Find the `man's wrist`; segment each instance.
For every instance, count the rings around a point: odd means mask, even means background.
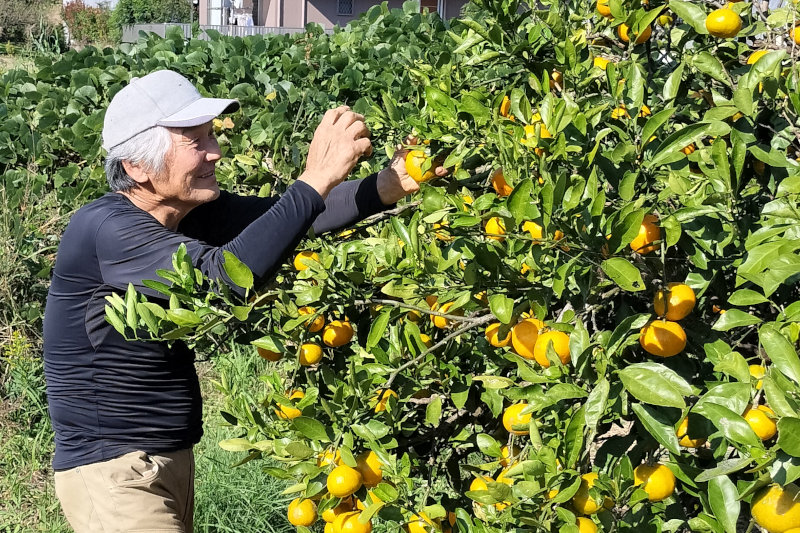
[[[377,192],[382,203],[387,206],[394,204],[405,196],[406,192],[400,185],[396,175],[391,168],[387,168],[380,171],[377,176],[376,183]]]
[[[326,179],[318,174],[306,170],[306,171],[301,174],[297,180],[305,183],[314,189],[323,199],[327,198],[330,191],[329,185],[329,180]]]

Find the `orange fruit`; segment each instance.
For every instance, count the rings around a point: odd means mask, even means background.
[[[563,74],[557,70],[553,70],[550,76],[549,85],[550,90],[560,90],[560,88],[563,88]]]
[[[645,464],[637,466],[634,470],[634,476],[635,486],[641,485],[643,489],[647,492],[649,501],[654,502],[661,501],[672,495],[675,489],[675,476],[666,465],[659,463],[651,466]]]
[[[319,345],[311,343],[306,343],[301,346],[299,354],[299,363],[303,366],[311,366],[320,362],[323,355],[321,347]]]
[[[406,533],[430,533],[441,530],[438,520],[433,520],[428,517],[422,510],[419,514],[413,514],[409,522],[405,526]]]
[[[525,435],[529,434],[529,428],[527,427],[531,419],[532,413],[520,414],[524,409],[528,407],[529,403],[521,402],[510,406],[505,410],[502,419],[503,425],[508,432],[515,435]],[[513,429],[516,427],[520,427],[525,425],[524,429]]]
[[[500,106],[499,112],[501,116],[505,117],[509,117],[510,109],[510,98],[506,95],[505,95]]]
[[[488,490],[488,483],[494,480],[490,477],[486,476],[481,476],[474,478],[469,487],[469,491],[483,491]]]
[[[757,380],[756,385],[756,389],[759,390],[762,388],[763,382],[762,380],[766,373],[766,369],[763,365],[752,364],[748,366],[749,370],[749,374]]]
[[[325,323],[325,319],[323,315],[319,315],[309,322],[308,327],[308,331],[313,333],[318,331],[323,328]],[[316,313],[316,309],[312,307],[307,306],[303,306],[298,309],[299,315],[313,315]]]
[[[660,26],[665,27],[671,26],[673,22],[673,17],[667,14],[662,14],[657,18],[657,22]]]
[[[696,301],[695,294],[691,287],[682,283],[669,283],[666,290],[662,290],[657,292],[653,302],[655,313],[660,317],[664,317],[668,320],[675,321],[683,319],[691,312],[695,305]]]
[[[431,337],[427,334],[421,333],[420,338],[423,344],[428,348],[429,348],[433,345],[433,341]]]
[[[786,533],[795,528],[800,528],[800,489],[793,482],[783,487],[773,484],[761,489],[754,497],[751,502],[751,513],[756,523],[770,533]]]
[[[435,174],[432,168],[423,173],[421,168],[423,164],[428,158],[424,151],[420,150],[410,150],[406,156],[405,161],[405,169],[408,174],[415,181],[419,183],[428,181],[435,177]]]
[[[590,519],[585,517],[577,517],[577,525],[580,533],[597,533],[598,531],[597,525]]]
[[[775,416],[775,412],[765,405],[760,405],[755,408],[751,406],[746,409],[742,416],[747,422],[751,428],[762,441],[770,440],[777,432],[777,427],[776,423],[773,419]]]
[[[323,512],[321,516],[325,522],[333,523],[338,516],[345,513],[352,511],[354,507],[352,498],[347,498],[340,501],[340,502],[336,507],[330,508]]]
[[[289,522],[293,525],[300,526],[310,526],[317,520],[317,510],[315,502],[309,499],[296,498],[289,504],[287,514]]]
[[[598,478],[598,474],[593,472],[581,475],[581,483],[579,488],[572,500],[572,505],[577,512],[584,515],[589,515],[597,513],[601,508],[613,506],[613,502],[610,498],[606,497],[602,505],[597,503],[591,496],[589,491],[593,486]]]
[[[680,150],[686,155],[690,155],[690,154],[695,152],[696,151],[696,147],[694,143],[688,145]]]
[[[755,64],[758,60],[769,52],[769,50],[759,50],[754,52],[749,56],[747,60],[747,64],[750,65]]]
[[[302,271],[309,267],[308,266],[310,262],[319,262],[319,257],[317,253],[308,251],[302,251],[295,256],[293,263],[294,266],[297,271]]]
[[[725,8],[713,10],[706,18],[705,23],[706,28],[711,35],[720,38],[732,38],[737,36],[742,27],[742,21],[739,15],[731,9]]]
[[[523,231],[527,231],[533,239],[531,244],[540,244],[540,241],[537,239],[541,239],[543,234],[543,228],[538,223],[531,221],[525,221],[522,226]]]
[[[491,179],[491,183],[498,197],[505,197],[510,195],[513,190],[513,187],[509,186],[504,178],[504,176],[502,168],[499,168],[492,173]]]
[[[375,413],[386,411],[388,403],[390,397],[399,398],[396,392],[390,389],[385,389],[382,393],[379,400],[377,394],[373,399],[376,403],[374,409]]]
[[[282,353],[273,351],[258,347],[257,350],[259,356],[266,360],[274,362],[280,360],[282,357]]]
[[[512,345],[514,352],[526,359],[535,359],[534,351],[537,340],[539,336],[539,330],[546,326],[543,322],[534,318],[526,318],[515,325],[512,329]]]
[[[354,331],[349,321],[345,319],[346,320],[333,320],[324,328],[323,335],[323,342],[330,347],[339,347],[351,341],[354,334]]]
[[[627,43],[630,42],[630,28],[623,23],[617,27],[617,32],[619,37],[622,41]],[[650,37],[652,33],[652,29],[649,25],[647,28],[643,30],[640,34],[636,35],[635,44],[641,44],[647,41]]]
[[[642,348],[650,354],[662,357],[670,357],[678,354],[685,348],[687,339],[683,328],[676,322],[656,320],[641,328],[639,341]]]
[[[790,30],[790,37],[794,42],[796,44],[800,45],[800,32],[797,31],[798,27],[797,25]]]
[[[593,60],[593,66],[599,68],[603,70],[606,70],[607,65],[612,61],[602,57],[595,57]]]
[[[333,529],[334,533],[370,533],[372,530],[372,524],[370,520],[365,523],[362,523],[359,518],[362,512],[354,511],[339,515],[333,523]]]
[[[596,5],[596,9],[599,14],[605,17],[609,18],[613,18],[611,12],[609,5],[609,0],[597,0]]]
[[[321,467],[333,464],[337,465],[341,464],[341,456],[339,451],[337,450],[326,449],[326,450],[319,454],[317,465]]]
[[[552,343],[554,350],[563,364],[570,362],[569,337],[566,333],[554,330],[550,330],[539,335],[534,346],[534,359],[541,365],[546,368],[550,366],[550,362],[547,358],[547,351],[548,345]]]
[[[446,318],[441,316],[431,315],[431,319],[434,326],[441,329],[447,329],[450,325],[450,321]],[[460,316],[461,312],[459,311],[455,313],[449,313],[450,308],[453,306],[454,302],[447,302],[440,307],[438,311],[444,314],[459,314]]]
[[[511,331],[509,330],[506,334],[504,339],[499,339],[499,330],[502,325],[499,321],[488,325],[485,331],[485,336],[488,341],[492,346],[499,347],[503,347],[507,345],[511,340]]]
[[[684,417],[676,431],[676,436],[679,440],[680,445],[687,448],[697,448],[701,446],[706,442],[705,438],[701,437],[694,439],[690,438],[688,434],[688,417]]]
[[[501,449],[501,455],[500,464],[504,467],[508,467],[511,463],[514,458],[518,458],[522,450],[515,445],[511,447],[504,445]]]
[[[302,414],[300,409],[298,409],[292,405],[287,405],[279,404],[279,408],[275,410],[278,417],[284,419],[293,419],[298,417]],[[304,392],[300,390],[293,390],[289,396],[290,401],[291,400],[304,398]]]
[[[346,465],[339,465],[332,470],[328,476],[326,481],[328,492],[335,497],[340,498],[344,498],[351,495],[361,488],[363,482],[360,471]]]
[[[357,466],[356,468],[361,475],[364,486],[369,487],[373,487],[379,484],[383,478],[382,463],[376,454],[372,451],[365,451],[357,457]]]
[[[504,220],[500,217],[490,217],[486,222],[485,227],[485,232],[488,234],[487,237],[494,240],[502,241],[506,238],[501,236],[505,234],[505,224]]]
[[[657,246],[651,243],[661,239],[661,232],[659,227],[655,223],[658,219],[653,215],[650,214],[645,216],[640,226],[638,234],[630,243],[631,248],[636,252],[642,254],[647,254],[657,249]]]

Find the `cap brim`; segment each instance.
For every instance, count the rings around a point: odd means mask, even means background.
[[[224,113],[229,113],[238,110],[240,106],[238,101],[234,99],[202,98],[192,103],[176,113],[158,121],[156,125],[168,127],[192,127],[204,124]]]

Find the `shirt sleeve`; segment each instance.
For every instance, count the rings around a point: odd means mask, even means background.
[[[146,212],[120,211],[111,215],[99,226],[96,241],[96,252],[104,281],[114,287],[124,290],[130,282],[148,295],[163,296],[141,286],[144,279],[157,279],[156,269],[172,269],[171,259],[180,244],[185,244],[194,266],[209,278],[222,280],[240,295],[244,290],[231,283],[224,270],[224,250],[232,253],[249,267],[257,279],[263,278],[280,265],[286,255],[293,250],[325,207],[321,197],[307,184],[300,182],[292,185],[280,199],[233,238],[223,245],[215,246],[204,241],[167,229]]]
[[[258,217],[270,210],[277,201],[276,197],[261,198],[254,196],[240,196],[223,191],[218,199],[195,208],[184,218],[179,228],[180,232],[212,244],[221,245],[234,238]],[[325,200],[324,210],[313,223],[313,230],[317,235],[351,225],[367,217],[393,207],[382,204],[377,191],[377,175],[375,174],[363,179],[346,181],[333,189]]]

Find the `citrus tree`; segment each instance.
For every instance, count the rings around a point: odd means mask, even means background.
[[[21,162],[42,175],[59,160],[71,162],[54,176],[76,199],[99,182],[99,110],[129,76],[164,66],[196,79],[206,93],[238,97],[243,111],[215,124],[226,156],[217,175],[232,188],[277,193],[299,173],[315,121],[334,103],[346,103],[367,116],[378,155],[355,169],[358,177],[379,170],[410,133],[416,140],[406,164],[423,185],[420,193],[397,207],[338,234],[311,237],[267,286],[256,286],[247,267],[229,255],[226,270],[245,298],[200,275],[183,249],[175,255],[174,268],[149,284],[166,298],[148,301],[132,289],[109,300],[107,319],[125,335],[188,342],[205,351],[230,337],[268,360],[261,390],[243,390],[226,378],[218,386],[229,396],[225,417],[238,434],[220,444],[248,461],[269,456],[281,465],[268,470],[289,483],[287,516],[299,529],[415,531],[734,531],[760,527],[771,533],[800,529],[800,410],[798,206],[798,97],[793,5],[769,11],[744,1],[716,10],[701,2],[541,2],[534,9],[513,0],[473,0],[460,18],[445,22],[409,3],[402,11],[376,6],[357,22],[329,36],[315,30],[300,35],[185,42],[176,34],[117,51],[86,49],[31,74],[6,73],[4,101],[9,117],[0,130],[0,162],[10,168]],[[429,172],[437,159],[450,169],[450,176],[432,181]],[[51,89],[54,108],[39,96]]]

